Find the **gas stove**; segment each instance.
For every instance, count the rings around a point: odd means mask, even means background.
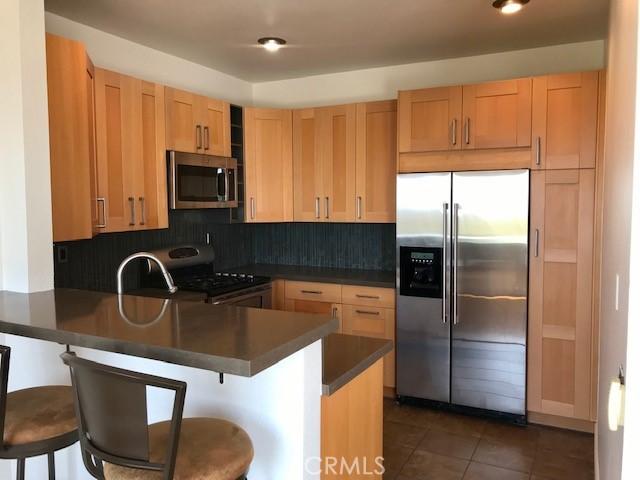
[[[271,278],[242,273],[216,272],[214,268],[214,254],[213,247],[209,245],[184,245],[150,252],[159,258],[170,273],[179,292],[187,292],[202,293],[206,302],[214,304],[228,304],[261,308],[271,308]],[[163,288],[164,282],[155,263],[148,262],[147,271],[142,280],[143,286],[155,288]]]

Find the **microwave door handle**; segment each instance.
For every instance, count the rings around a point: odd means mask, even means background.
[[[224,186],[225,190],[224,191],[224,198],[227,203],[229,200],[229,191],[230,185],[229,176],[231,173],[231,169],[226,169],[224,173]]]

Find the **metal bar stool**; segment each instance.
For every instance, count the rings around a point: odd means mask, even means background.
[[[116,368],[79,358],[72,353],[64,353],[60,356],[70,368],[75,395],[75,403],[83,461],[89,473],[99,480],[196,480],[244,480],[254,455],[252,443],[246,432],[233,423],[218,418],[182,418],[187,383]],[[147,386],[175,391],[171,420],[149,425],[147,418]]]
[[[55,452],[72,445],[78,440],[78,431],[74,409],[73,390],[71,386],[46,386],[30,388],[7,393],[10,361],[10,347],[0,345],[0,430],[3,434],[0,459],[17,459],[17,480],[23,480],[25,475],[25,459],[46,454],[48,458],[48,480],[55,480],[55,465],[54,456]]]

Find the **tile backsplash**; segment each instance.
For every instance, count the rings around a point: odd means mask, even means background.
[[[224,210],[183,210],[169,212],[170,229],[97,235],[94,239],[56,244],[67,249],[67,262],[55,261],[55,286],[106,291],[116,291],[116,271],[122,259],[134,252],[155,249],[185,243],[203,243],[208,232],[216,252],[215,268],[221,270],[256,263],[315,266],[359,269],[390,270],[394,269],[395,224],[286,223],[270,224],[226,224],[228,212]],[[125,289],[136,288],[139,284],[137,269],[131,264],[125,277]]]

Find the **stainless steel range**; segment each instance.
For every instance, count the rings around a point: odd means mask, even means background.
[[[271,278],[240,273],[218,272],[214,271],[214,263],[215,255],[212,245],[183,245],[149,252],[158,258],[170,273],[178,290],[177,297],[184,296],[185,292],[190,293],[189,298],[197,299],[200,294],[203,300],[210,304],[244,306],[258,308],[271,308]],[[143,275],[142,282],[144,287],[166,289],[165,281],[157,264],[147,261],[147,275]]]

